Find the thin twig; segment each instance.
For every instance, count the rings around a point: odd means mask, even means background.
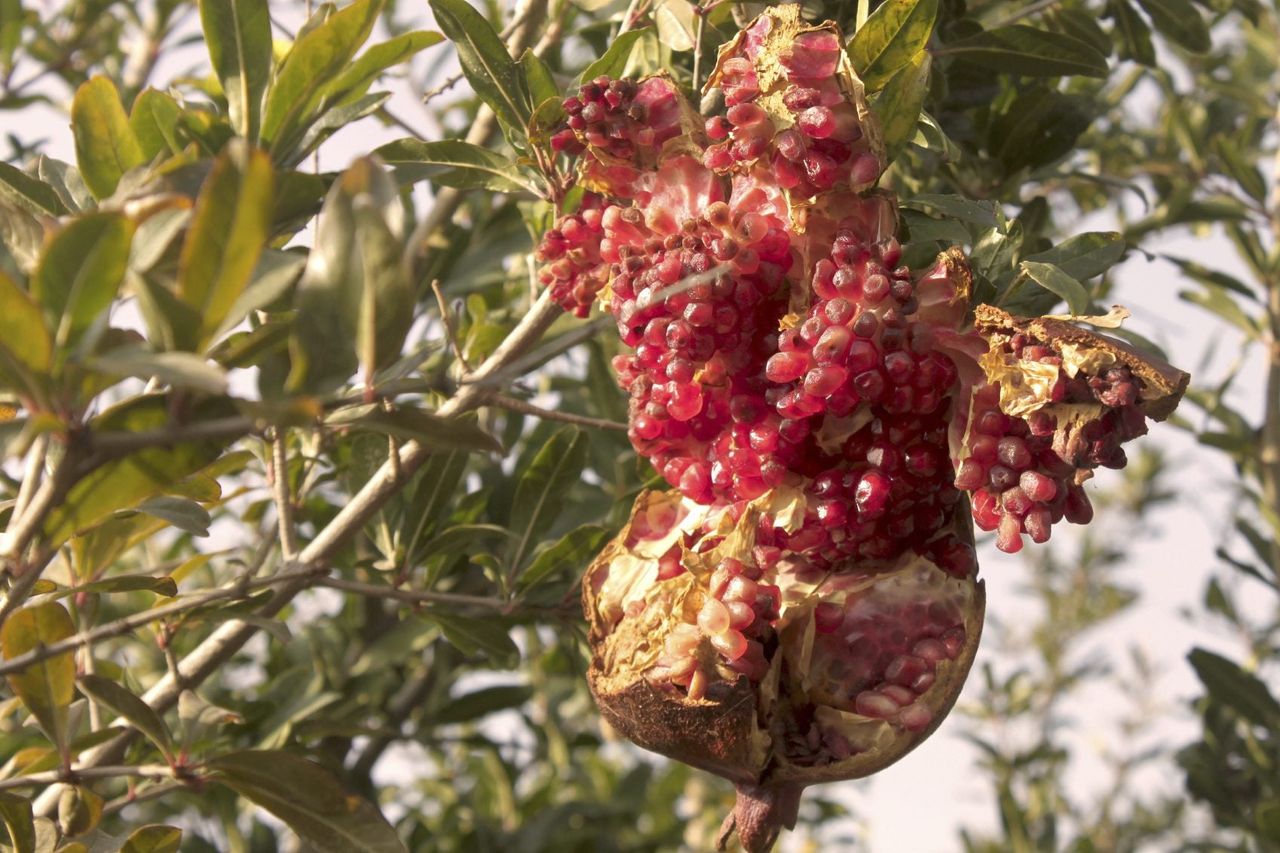
[[[36,438],[25,459],[20,486],[11,513],[11,520],[22,516],[43,476],[48,447],[49,438],[48,434],[42,434]]]
[[[549,420],[553,420],[593,428],[625,432],[629,429],[625,423],[606,419],[595,418],[572,413],[546,409],[519,399],[496,393],[486,396],[486,405],[492,406]]]
[[[272,455],[273,495],[277,510],[278,527],[283,558],[287,562],[292,561],[297,553],[297,540],[293,517],[293,500],[289,483],[287,443],[287,430],[278,426],[271,441]]]
[[[44,787],[58,783],[72,783],[87,780],[136,777],[135,778],[173,779],[174,771],[165,765],[141,765],[139,766],[88,766],[74,767],[69,771],[59,769],[0,780],[0,790],[4,790],[33,787]]]
[[[446,338],[458,361],[462,365],[465,372],[470,372],[472,368],[465,356],[460,345],[452,317],[438,279],[433,279],[430,286],[437,301]]]

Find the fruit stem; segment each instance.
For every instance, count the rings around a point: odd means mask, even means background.
[[[723,821],[717,841],[717,850],[727,850],[728,843],[735,831],[742,846],[746,853],[769,853],[783,828],[792,829],[796,823],[803,786],[766,787],[740,783],[736,788],[736,800],[734,809]]]

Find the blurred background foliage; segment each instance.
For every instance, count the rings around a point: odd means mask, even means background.
[[[13,850],[707,850],[731,793],[722,782],[638,752],[603,731],[586,689],[578,575],[653,476],[618,428],[627,413],[608,366],[617,340],[537,300],[530,257],[565,172],[545,143],[562,95],[581,75],[671,72],[682,86],[700,87],[720,45],[764,4],[670,0],[524,0],[518,4],[374,0],[290,8],[247,0],[80,0],[56,5],[0,0],[0,443],[0,547],[8,589],[0,614],[0,814]],[[1182,647],[1202,686],[1195,700],[1160,693],[1158,668],[1136,649],[1099,649],[1091,640],[1138,602],[1123,569],[1160,506],[1199,499],[1168,485],[1173,460],[1155,440],[1098,497],[1100,522],[1025,559],[1027,609],[994,613],[987,645],[951,728],[976,745],[974,783],[995,820],[975,819],[955,843],[967,850],[1273,849],[1280,846],[1280,707],[1273,694],[1280,553],[1280,209],[1276,191],[1277,9],[1259,0],[1039,0],[1025,3],[894,0],[805,4],[808,17],[840,21],[897,158],[883,180],[902,197],[907,259],[919,264],[953,243],[970,250],[982,298],[1025,313],[1108,306],[1118,260],[1144,253],[1164,256],[1181,274],[1150,286],[1175,290],[1217,331],[1178,425],[1232,464],[1236,475],[1216,554],[1188,554],[1185,569],[1204,575],[1204,600],[1187,618],[1229,639],[1234,655]],[[884,827],[859,809],[856,782],[808,799],[792,848],[857,849],[869,828],[908,840],[911,827]],[[1100,784],[1083,791],[1066,780],[1081,733],[1116,735]],[[1132,704],[1113,717],[1083,720],[1065,709],[1098,682],[1115,683]],[[1168,257],[1167,237],[1191,233],[1235,252]],[[393,140],[350,163],[325,159],[332,145],[364,155],[361,127]],[[1195,715],[1195,742],[1169,743],[1160,721]],[[75,165],[50,157],[51,133],[69,120]]]

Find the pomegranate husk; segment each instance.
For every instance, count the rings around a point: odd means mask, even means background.
[[[705,596],[705,577],[690,572],[661,582],[644,566],[646,545],[631,535],[634,523],[657,507],[680,499],[675,493],[645,492],[637,499],[630,522],[587,569],[582,588],[592,654],[587,678],[604,717],[616,731],[638,745],[728,779],[738,788],[737,804],[721,828],[721,850],[735,832],[746,851],[769,851],[782,828],[794,827],[801,793],[808,785],[869,776],[901,758],[935,731],[958,697],[979,645],[985,606],[985,585],[975,577],[954,579],[913,553],[884,565],[843,565],[814,586],[777,577],[779,585],[795,593],[777,621],[779,641],[771,653],[769,674],[755,684],[746,677],[713,680],[702,698],[693,699],[677,686],[651,682],[646,676],[663,644],[665,630],[688,608],[696,609]],[[823,690],[808,683],[814,644],[815,621],[810,614],[818,598],[873,602],[881,584],[890,593],[914,576],[957,593],[964,630],[964,644],[954,658],[938,662],[934,684],[919,695],[932,714],[929,724],[912,731],[888,720],[871,718],[823,705]],[[795,762],[782,742],[782,733],[804,726],[819,730],[816,718],[824,713],[824,726],[838,726],[858,748],[848,757],[813,766]],[[723,535],[729,526],[709,508],[694,508],[683,524],[683,530]],[[961,500],[954,514],[952,528],[971,540],[967,504]],[[678,523],[673,534],[648,547],[654,554],[685,538]],[[749,511],[722,543],[755,521],[756,515]],[[686,564],[698,566],[697,541],[692,542]],[[749,551],[751,536],[731,547]],[[842,587],[835,591],[824,586],[831,581]],[[635,604],[648,595],[646,608]]]

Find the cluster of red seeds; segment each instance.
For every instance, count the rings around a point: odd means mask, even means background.
[[[1084,525],[1092,519],[1093,509],[1080,483],[1096,467],[1123,468],[1127,461],[1122,442],[1146,433],[1145,417],[1137,405],[1140,383],[1126,366],[1113,366],[1095,377],[1071,376],[1061,369],[1048,395],[1051,403],[1078,404],[1100,403],[1106,410],[1084,426],[1079,435],[1064,438],[1054,417],[1043,410],[1030,413],[1025,419],[1010,417],[1000,412],[998,387],[988,386],[974,391],[969,423],[968,456],[958,465],[954,485],[973,494],[972,504],[974,521],[982,530],[997,531],[996,547],[1013,554],[1021,549],[1023,533],[1039,544],[1049,540],[1052,525],[1064,520]],[[1025,333],[1016,333],[1003,347],[1017,359],[1061,368],[1064,360],[1050,347],[1030,340]]]

